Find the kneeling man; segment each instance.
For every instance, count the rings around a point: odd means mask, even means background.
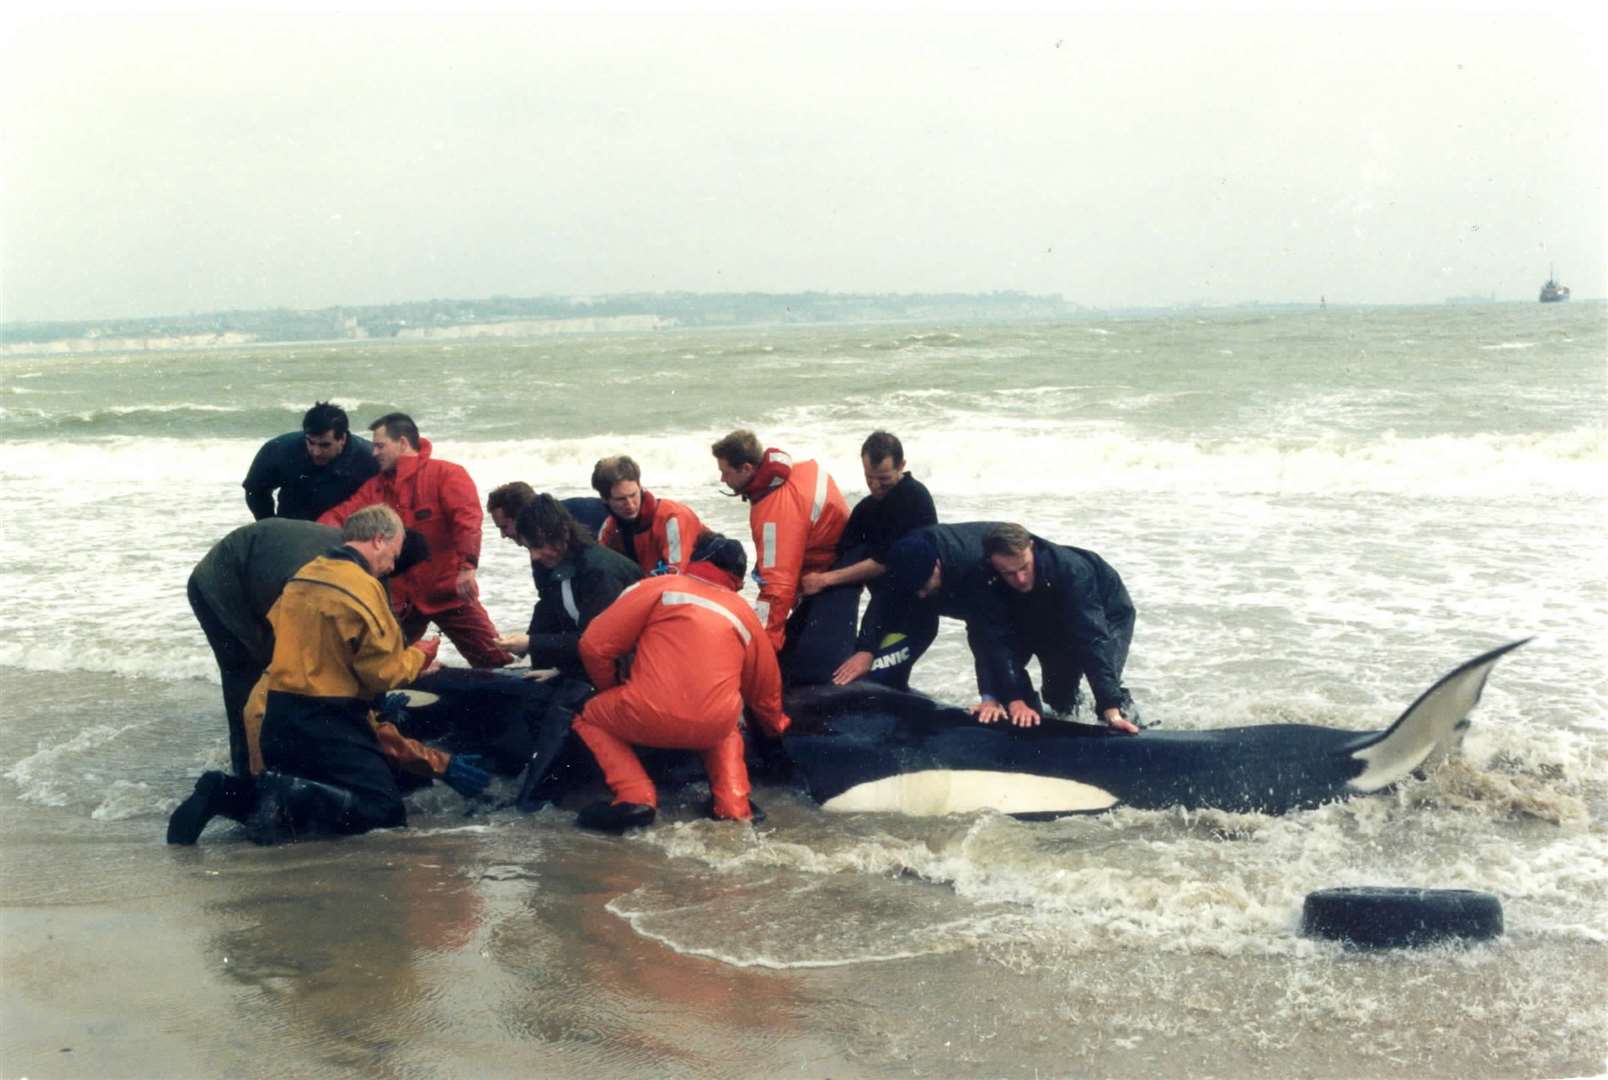
[[[745,705],[770,736],[779,737],[790,725],[781,703],[781,682],[775,652],[763,624],[738,594],[747,567],[740,543],[706,532],[694,547],[693,559],[681,574],[650,577],[630,587],[588,626],[580,641],[580,656],[599,693],[588,702],[573,728],[595,755],[614,800],[585,808],[576,824],[612,832],[653,822],[657,792],[631,746],[699,750],[708,774],[715,818],[745,820],[753,817],[740,723]],[[634,649],[635,654],[623,682],[616,663]]]
[[[342,545],[304,565],[287,583],[268,617],[274,632],[274,656],[264,676],[267,704],[260,735],[261,756],[267,771],[258,780],[257,825],[283,837],[312,833],[352,833],[406,824],[401,792],[368,716],[374,697],[413,682],[434,658],[436,639],[407,646],[380,578],[393,568],[403,542],[402,520],[389,506],[373,505],[350,514],[342,524]]]

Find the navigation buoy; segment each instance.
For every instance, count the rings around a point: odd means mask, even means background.
[[[1473,890],[1362,886],[1322,889],[1306,896],[1301,927],[1304,934],[1341,941],[1356,948],[1373,949],[1422,946],[1447,940],[1482,941],[1500,936],[1505,928],[1500,900],[1492,894]]]

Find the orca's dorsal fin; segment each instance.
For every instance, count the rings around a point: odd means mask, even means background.
[[[1444,754],[1459,738],[1468,725],[1468,715],[1479,700],[1490,671],[1501,657],[1534,639],[1526,638],[1489,651],[1458,666],[1421,694],[1388,729],[1361,742],[1351,755],[1363,764],[1362,771],[1347,786],[1358,792],[1373,792],[1398,782],[1438,754]]]

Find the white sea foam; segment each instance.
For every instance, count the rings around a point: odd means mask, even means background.
[[[1201,443],[1132,436],[1114,421],[1080,430],[1046,430],[1022,424],[1006,431],[951,412],[940,431],[905,435],[914,468],[936,495],[1042,495],[1045,469],[1059,472],[1077,492],[1215,492],[1227,495],[1379,493],[1443,498],[1488,498],[1537,492],[1600,496],[1608,469],[1608,431],[1589,428],[1543,435],[1512,435],[1332,437],[1314,441],[1221,440]],[[14,442],[0,466],[0,481],[104,484],[121,494],[199,482],[238,486],[242,465],[256,451],[255,441],[118,437],[82,442]],[[656,491],[696,492],[701,500],[719,484],[702,432],[461,443],[438,452],[467,467],[483,490],[516,476],[548,490],[581,494],[594,461],[610,453],[628,452],[645,466],[645,482]],[[802,457],[821,456],[851,501],[859,496],[859,463],[841,448],[857,446],[857,430],[838,432],[815,415],[802,415],[770,429],[767,440]]]

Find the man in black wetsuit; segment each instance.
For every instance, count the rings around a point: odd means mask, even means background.
[[[881,430],[872,433],[862,445],[861,458],[869,496],[855,505],[839,540],[837,565],[831,570],[803,574],[799,591],[807,597],[835,586],[867,584],[874,604],[882,589],[888,549],[899,539],[914,529],[935,524],[937,517],[932,497],[926,487],[906,470],[902,446],[898,437]],[[871,673],[880,650],[895,644],[863,620],[853,653],[837,667],[832,681],[841,686]],[[908,678],[908,664],[904,667],[904,682],[893,676],[880,679],[902,687]]]
[[[369,441],[349,433],[348,417],[342,408],[327,402],[318,402],[304,414],[301,432],[293,432],[270,439],[257,453],[243,482],[246,504],[258,521],[275,516],[312,521],[350,496],[379,470]],[[278,489],[277,514],[273,492]]]

